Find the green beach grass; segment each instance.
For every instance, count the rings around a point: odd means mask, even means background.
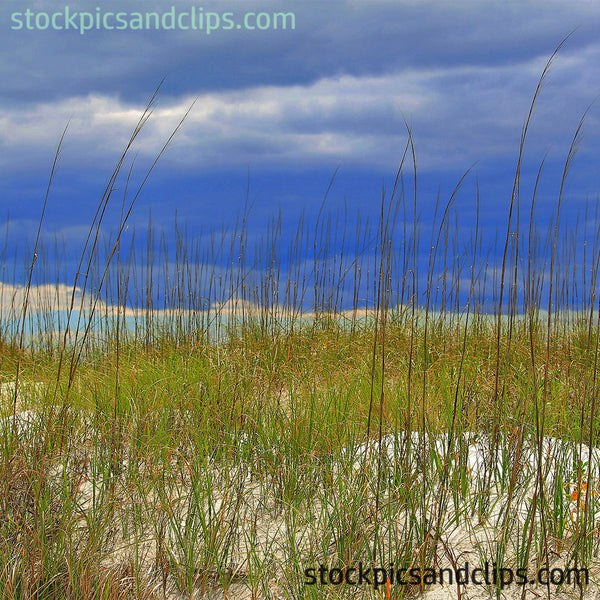
[[[404,220],[402,241],[397,239],[396,215],[417,212],[416,164],[411,130],[394,189],[382,195],[380,223],[363,225],[354,232],[335,229],[335,216],[320,213],[315,229],[300,221],[294,238],[283,241],[276,216],[254,254],[247,246],[246,213],[206,251],[183,232],[177,239],[174,265],[150,224],[143,254],[124,242],[126,223],[147,178],[123,201],[119,231],[105,244],[100,232],[115,182],[123,175],[135,140],[151,113],[152,99],[117,164],[98,206],[72,287],[43,287],[61,270],[35,241],[26,285],[5,282],[2,295],[3,342],[0,351],[0,599],[366,598],[555,597],[592,598],[600,592],[598,451],[598,268],[600,229],[582,232],[561,226],[563,187],[574,159],[583,119],[568,151],[551,227],[542,234],[535,227],[536,188],[526,202],[519,195],[521,166],[530,118],[553,56],[544,70],[523,130],[505,234],[492,242],[499,250],[500,262],[485,269],[490,252],[482,240],[478,192],[473,204],[477,222],[465,240],[453,204],[460,185],[438,209],[429,240],[418,223]],[[473,569],[493,564],[501,578],[462,586],[449,577],[468,562]],[[337,584],[340,577],[354,581],[360,569],[371,569],[371,584]],[[392,565],[420,573],[402,583],[390,577]],[[568,268],[582,241],[588,249],[578,256],[583,282]],[[432,249],[424,272],[418,263],[419,244]],[[527,572],[527,583],[507,582],[508,570]],[[409,170],[415,189],[405,189],[403,173]],[[551,584],[528,579],[542,571]],[[337,242],[352,237],[354,252]],[[160,306],[153,293],[158,285],[164,292]],[[516,217],[528,213],[528,232]],[[51,313],[65,311],[58,325]]]

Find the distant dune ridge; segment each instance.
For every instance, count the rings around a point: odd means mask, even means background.
[[[73,291],[73,287],[65,284],[47,284],[31,286],[28,297],[26,286],[9,284],[0,282],[0,308],[4,313],[7,311],[13,311],[17,314],[21,314],[24,306],[25,300],[27,299],[28,310],[40,311],[53,310],[67,310],[71,302]],[[79,287],[75,289],[75,299],[78,304],[81,302],[82,291]]]

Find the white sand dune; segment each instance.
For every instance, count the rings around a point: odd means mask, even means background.
[[[405,522],[408,517],[427,520],[432,526],[432,538],[438,534],[436,570],[462,568],[468,562],[471,569],[481,568],[486,560],[491,562],[498,555],[499,541],[504,539],[503,566],[515,570],[519,545],[525,537],[523,532],[528,523],[539,525],[541,510],[553,512],[565,521],[565,535],[560,539],[548,539],[549,556],[540,556],[535,541],[529,555],[528,578],[540,568],[566,572],[574,565],[568,563],[587,502],[589,535],[599,537],[595,523],[600,522],[600,501],[597,482],[600,475],[600,449],[546,436],[539,447],[534,437],[525,438],[522,443],[506,436],[499,436],[495,445],[491,436],[475,432],[465,433],[450,441],[447,434],[430,435],[413,432],[409,434],[385,435],[382,440],[359,444],[339,455],[340,473],[366,466],[371,477],[378,472],[391,479],[384,489],[382,503],[393,500],[395,473],[400,475],[398,485],[406,485],[405,469],[410,469],[416,486],[427,496],[425,513],[421,515],[421,509],[397,507],[397,522]],[[590,584],[581,596],[577,586],[545,587],[531,579],[527,585],[508,584],[498,597],[492,585],[458,585],[456,580],[428,586],[421,595],[424,600],[504,598],[511,600],[549,597],[561,600],[571,598],[600,599],[600,561],[585,565],[589,570]],[[260,544],[273,551],[275,564],[282,561],[284,554],[286,523],[276,516],[270,515],[263,508],[274,499],[263,496],[272,493],[251,477],[251,468],[244,480],[244,520],[256,513],[261,515],[255,525],[261,531]],[[0,419],[0,431],[15,425],[19,436],[34,435],[45,414],[29,408]],[[90,488],[102,486],[102,481],[93,482],[88,475],[80,488],[80,504],[83,511],[89,503]],[[226,594],[230,598],[251,598],[246,583],[233,583]],[[360,589],[363,598],[385,598],[385,590]],[[240,448],[252,449],[257,442],[242,434],[238,439]],[[325,523],[317,517],[324,507],[313,504],[314,519],[307,517],[307,522]],[[243,566],[248,549],[240,542],[237,559]],[[214,590],[201,598],[224,598],[222,590]],[[274,585],[272,598],[284,597],[285,591]],[[460,495],[456,494],[458,476],[464,477]],[[182,487],[176,494],[184,500],[189,491]],[[4,383],[0,390],[10,394],[10,385]],[[173,592],[168,598],[177,600],[181,597]],[[214,499],[217,504],[225,500],[224,496]],[[383,524],[379,535],[386,536]],[[148,547],[155,547],[150,539]]]

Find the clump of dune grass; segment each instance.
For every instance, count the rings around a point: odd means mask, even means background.
[[[567,153],[553,220],[545,233],[536,226],[536,199],[543,163],[528,203],[521,198],[522,166],[530,120],[554,53],[542,75],[523,129],[504,237],[484,240],[478,184],[473,185],[475,225],[467,237],[459,226],[459,197],[474,176],[468,171],[446,199],[439,198],[428,236],[418,216],[417,167],[411,129],[393,188],[382,193],[379,220],[349,229],[347,220],[326,212],[326,198],[315,220],[302,217],[292,238],[283,238],[280,214],[273,217],[256,247],[248,241],[248,204],[232,227],[205,243],[179,227],[172,248],[149,221],[143,248],[125,228],[146,180],[117,206],[121,216],[116,236],[102,238],[104,215],[113,208],[116,181],[129,190],[132,146],[150,116],[153,97],[120,157],[100,200],[68,295],[60,288],[64,314],[38,296],[52,278],[53,257],[36,240],[24,287],[8,281],[1,301],[3,342],[0,352],[0,484],[0,598],[261,598],[382,597],[388,589],[311,583],[307,572],[322,565],[343,571],[362,563],[374,569],[395,563],[430,575],[389,589],[392,598],[412,597],[432,588],[431,569],[460,569],[466,557],[473,564],[495,563],[498,568],[590,573],[589,579],[546,587],[534,583],[502,589],[501,583],[479,586],[481,596],[572,593],[584,598],[597,590],[599,571],[597,409],[599,223],[566,229],[561,218],[565,184],[580,137],[583,118]],[[567,268],[577,255],[581,277]],[[54,165],[44,205],[50,200]]]

